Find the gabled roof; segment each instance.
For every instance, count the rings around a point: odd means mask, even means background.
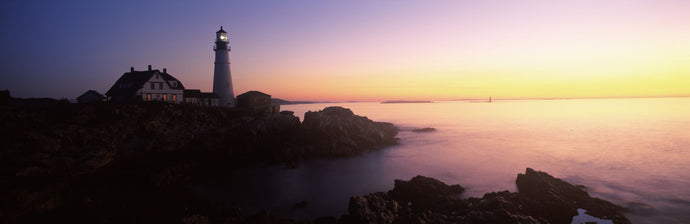
[[[98,92],[94,90],[89,90],[87,91],[78,97],[76,98],[78,99],[88,95],[89,94],[94,94],[94,95],[99,97],[103,99],[105,99],[105,96],[104,96]]]
[[[153,70],[151,71],[135,71],[124,73],[106,93],[107,96],[126,95],[134,95],[138,89],[139,89],[150,79],[154,72],[158,72],[158,70]]]
[[[133,71],[124,73],[106,93],[107,96],[126,95],[132,95],[136,94],[136,91],[142,88],[145,83],[151,79],[154,74],[159,74],[163,79],[168,87],[172,89],[185,89],[181,82],[169,74],[163,73],[156,69],[157,70],[137,71]],[[177,85],[175,86],[170,85],[171,80],[177,82]]]
[[[253,95],[261,95],[270,97],[272,95],[268,95],[268,94],[257,91],[250,91],[246,92],[237,96],[238,97],[245,97]]]
[[[181,82],[169,74],[167,73],[160,73],[161,76],[166,82],[171,89],[184,89],[184,87]],[[177,85],[175,86],[170,85],[170,82],[173,81],[177,82]]]

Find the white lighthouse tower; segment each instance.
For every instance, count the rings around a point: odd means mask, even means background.
[[[216,39],[214,48],[215,54],[214,70],[213,93],[219,97],[219,106],[224,107],[234,107],[235,103],[232,83],[229,56],[230,48],[227,33],[221,26],[220,30],[216,32]]]

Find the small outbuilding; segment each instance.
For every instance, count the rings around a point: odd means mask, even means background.
[[[106,101],[107,99],[105,96],[98,92],[94,90],[88,90],[77,98],[78,103],[82,104],[91,103],[97,103]]]
[[[257,91],[248,91],[248,92],[241,94],[237,96],[237,107],[242,108],[248,108],[258,112],[277,113],[279,112],[279,105],[273,105],[271,100],[271,96],[265,93]]]

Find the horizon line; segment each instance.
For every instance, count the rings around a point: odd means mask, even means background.
[[[565,100],[588,99],[631,99],[654,98],[686,98],[690,97],[690,95],[681,95],[677,96],[614,96],[608,97],[604,96],[600,97],[530,97],[522,98],[518,97],[508,98],[497,98],[491,97],[492,101],[495,100]],[[397,101],[429,101],[433,102],[440,101],[460,101],[483,100],[487,100],[489,97],[483,98],[461,98],[451,99],[429,100],[417,100],[419,99],[411,100],[392,99],[390,100],[289,100],[282,98],[278,97],[272,99],[277,99],[284,100],[290,102],[297,102],[320,103],[337,103],[360,102],[374,102]]]

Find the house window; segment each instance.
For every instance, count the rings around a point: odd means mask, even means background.
[[[163,94],[163,101],[167,101],[167,94]]]
[[[152,96],[149,92],[146,96],[146,101],[151,101],[152,100]]]
[[[172,94],[172,100],[173,102],[177,102],[177,99],[176,94]]]
[[[174,81],[171,82],[172,87],[176,87],[177,85],[175,84],[178,84]]]
[[[163,89],[163,83],[161,83],[163,82],[159,83],[159,89]]]
[[[151,89],[155,89],[155,83],[152,82],[150,86]]]

